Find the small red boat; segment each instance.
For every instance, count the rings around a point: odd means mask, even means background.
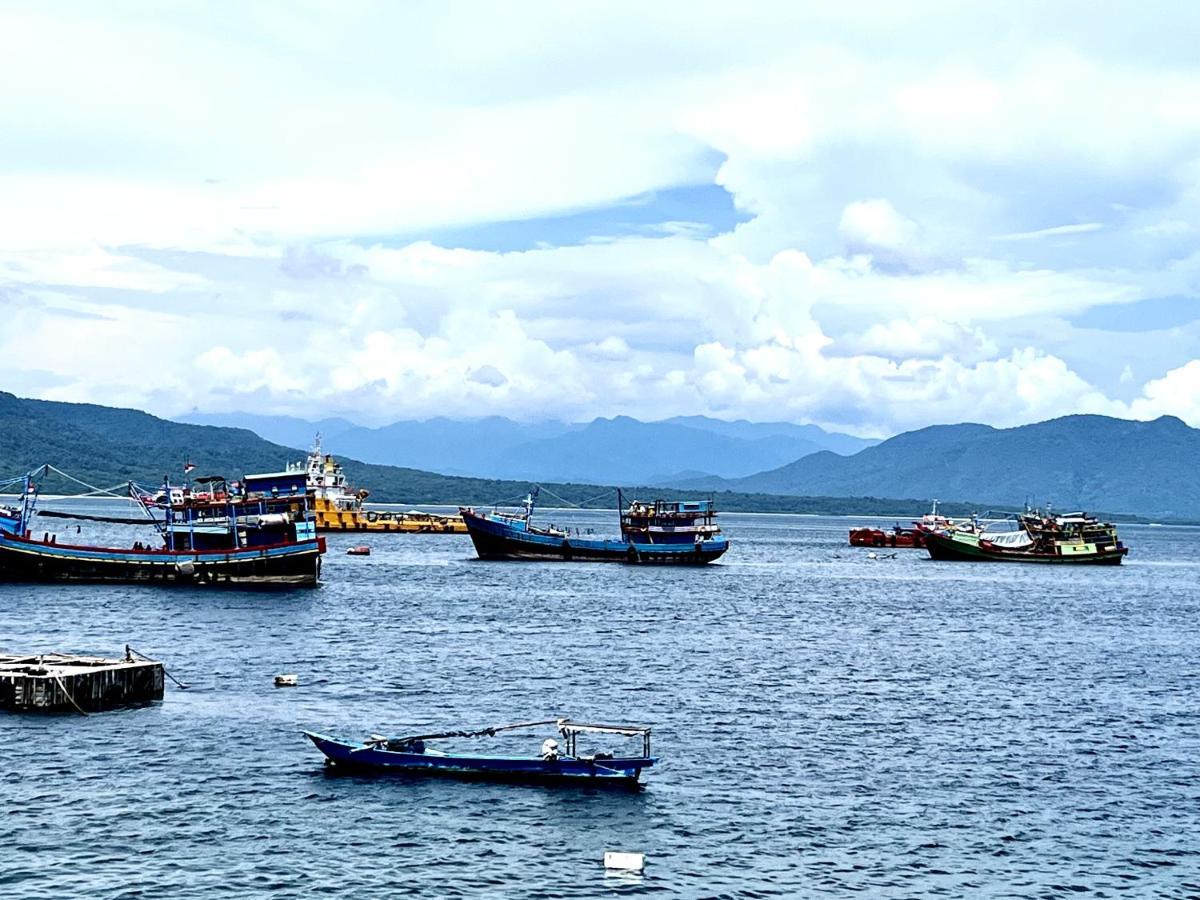
[[[849,541],[852,546],[907,548],[926,548],[926,534],[955,526],[952,521],[938,513],[938,500],[935,499],[930,513],[913,522],[913,527],[907,528],[897,523],[890,530],[868,527],[849,530]]]
[[[367,556],[371,554],[371,550],[369,546],[363,545],[352,547],[347,550],[347,555],[363,556]]]
[[[906,548],[925,548],[925,537],[923,533],[915,529],[905,528],[897,524],[891,529],[887,530],[867,527],[849,530],[849,541],[852,546]]]

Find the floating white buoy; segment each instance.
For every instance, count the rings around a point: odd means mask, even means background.
[[[873,551],[868,553],[867,559],[874,560],[878,559],[878,555]]]
[[[604,855],[604,865],[606,869],[634,872],[641,872],[645,865],[645,858],[643,853],[612,851],[606,851]]]
[[[274,685],[277,687],[294,686],[298,686],[298,676],[295,674],[281,674],[274,677]]]

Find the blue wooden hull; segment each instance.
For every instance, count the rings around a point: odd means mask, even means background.
[[[464,509],[462,514],[479,558],[498,560],[599,561],[638,564],[668,564],[701,565],[714,561],[725,553],[730,544],[724,536],[718,536],[704,542],[638,543],[622,539],[600,539],[578,536],[545,534],[537,531],[526,531],[499,520]]]
[[[303,732],[325,756],[329,764],[346,771],[421,776],[441,776],[465,779],[530,783],[557,783],[637,787],[642,769],[652,767],[658,761],[652,757],[640,757],[591,760],[571,758],[556,759],[444,755],[432,753],[402,753],[371,746],[356,745],[308,731]]]
[[[322,538],[245,549],[213,551],[190,551],[142,550],[64,545],[32,540],[0,531],[0,581],[57,581],[227,585],[231,586],[316,585],[319,579],[321,555],[324,551]]]

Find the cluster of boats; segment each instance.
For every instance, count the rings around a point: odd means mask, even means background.
[[[79,481],[49,465],[0,483],[0,492],[16,492],[18,504],[0,507],[0,579],[30,581],[130,582],[156,584],[257,585],[317,585],[326,544],[322,532],[384,532],[469,534],[480,558],[503,560],[610,561],[637,564],[705,564],[722,556],[730,546],[717,524],[712,500],[632,502],[626,506],[619,490],[620,536],[608,538],[534,523],[536,487],[518,511],[462,509],[457,517],[418,512],[390,513],[364,509],[367,492],[350,489],[341,466],[320,448],[319,439],[307,459],[276,472],[245,475],[239,482],[212,475],[196,478],[182,487],[165,482],[153,490],[129,481],[122,495],[135,504],[137,516],[98,515],[70,510],[41,509],[40,483],[52,473]],[[118,547],[72,543],[44,523],[78,520],[152,528],[155,538]],[[352,548],[351,552],[366,556],[370,548]],[[109,489],[91,494],[119,496]]]
[[[365,509],[366,491],[352,490],[339,463],[321,451],[319,439],[306,459],[276,472],[248,475],[232,483],[219,476],[198,477],[185,485],[149,489],[129,481],[126,493],[142,515],[134,517],[40,508],[39,483],[56,470],[51,465],[0,483],[0,491],[20,493],[17,505],[0,506],[0,580],[119,582],[232,585],[317,585],[326,544],[322,531],[469,534],[479,558],[495,560],[602,561],[636,564],[704,565],[721,557],[728,549],[712,500],[629,502],[617,490],[620,535],[607,537],[533,521],[539,490],[535,487],[517,510],[461,508],[458,517],[419,512],[391,513]],[[304,733],[334,769],[499,780],[638,786],[643,771],[653,766],[649,728],[581,723],[562,717],[480,729],[393,737],[374,735],[359,744],[310,731]],[[1128,552],[1114,526],[1082,513],[1056,514],[1029,509],[1000,522],[956,521],[939,514],[936,501],[931,512],[907,527],[852,529],[850,544],[875,548],[924,548],[934,560],[1022,562],[1117,565]],[[154,540],[125,547],[72,544],[47,528],[37,535],[32,526],[38,517],[55,523],[70,519],[153,528]],[[445,739],[473,739],[552,725],[559,737],[547,739],[536,757],[445,752],[436,745]],[[640,738],[638,753],[579,751],[580,736]],[[348,552],[367,555],[366,546]]]
[[[1051,564],[1119,565],[1129,550],[1119,538],[1115,526],[1082,512],[1059,514],[1033,509],[990,522],[982,522],[976,517],[958,522],[937,514],[936,500],[933,511],[907,528],[897,524],[890,530],[871,528],[851,529],[850,544],[857,546],[925,548],[932,559],[947,561],[1021,562]]]
[[[350,487],[342,466],[329,454],[322,453],[319,434],[305,461],[287,464],[287,474],[303,473],[317,530],[335,532],[380,532],[458,534],[467,533],[462,516],[445,516],[414,510],[403,512],[379,511],[366,509],[364,503],[370,491]]]

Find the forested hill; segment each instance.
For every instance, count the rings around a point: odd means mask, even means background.
[[[1200,519],[1200,431],[1169,415],[1150,421],[1133,421],[1094,415],[1077,415],[1002,430],[979,424],[941,425],[905,433],[848,457],[825,452],[813,454],[776,469],[740,479],[698,479],[680,484],[687,487],[797,495],[858,493],[880,496],[935,496],[954,499],[971,498],[989,505],[1020,506],[1026,499],[1061,509],[1120,510],[1167,519]]]
[[[233,478],[252,472],[276,471],[305,455],[301,450],[271,443],[244,429],[185,424],[160,419],[141,411],[100,406],[24,399],[0,391],[0,476],[16,475],[48,462],[96,486],[109,487],[131,479],[147,485],[160,484],[165,474],[180,483],[186,460],[198,466],[193,475],[218,474]],[[414,469],[367,464],[343,458],[349,481],[370,490],[372,501],[414,504],[488,504],[516,499],[528,490],[530,482],[446,476]],[[729,511],[844,513],[903,516],[923,511],[927,498],[895,499],[778,496],[722,491],[716,493],[718,508]],[[615,489],[599,484],[546,484],[548,490],[572,504],[611,509],[615,504]],[[663,496],[664,488],[625,486],[641,497]],[[680,499],[709,496],[708,490],[667,492]],[[74,485],[44,482],[45,491],[73,492]],[[967,513],[967,504],[948,509],[951,514]],[[554,497],[544,497],[544,503],[554,504]]]

